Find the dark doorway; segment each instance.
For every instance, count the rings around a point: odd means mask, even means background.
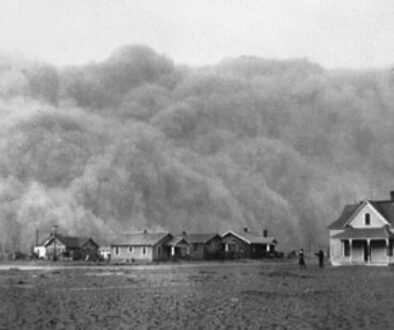
[[[364,262],[368,262],[369,258],[369,251],[367,242],[364,242]]]

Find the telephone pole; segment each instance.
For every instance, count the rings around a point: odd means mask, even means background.
[[[56,262],[57,258],[56,242],[57,238],[56,237],[58,227],[56,224],[53,228],[54,245],[53,261]]]

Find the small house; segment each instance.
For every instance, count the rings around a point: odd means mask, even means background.
[[[145,230],[144,232],[140,232],[125,234],[111,244],[111,260],[115,262],[151,261],[157,261],[168,260],[170,256],[170,249],[167,244],[173,237],[170,233],[161,233],[153,232],[151,233]]]
[[[59,234],[55,234],[50,237],[46,242],[44,246],[46,250],[46,258],[56,260],[56,259],[69,260],[93,260],[97,259],[99,246],[94,240],[88,237],[64,236]]]
[[[265,229],[260,235],[255,233],[250,232],[246,227],[243,232],[237,232],[230,230],[222,234],[222,241],[224,248],[224,256],[231,259],[234,258],[266,258],[271,256],[275,252],[275,248],[277,244],[277,240],[273,237],[270,237],[266,234],[268,233]]]
[[[184,231],[183,235],[184,237],[190,245],[190,258],[196,260],[221,259],[223,256],[223,248],[222,239],[220,235],[216,233],[185,233]]]
[[[387,200],[365,200],[357,203],[345,205],[338,219],[328,226],[329,232],[330,258],[331,263],[335,266],[342,265],[388,265],[394,263],[393,249],[394,243],[394,192],[391,192],[391,198]]]

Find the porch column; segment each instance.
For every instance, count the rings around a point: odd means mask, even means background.
[[[228,243],[225,243],[225,252],[228,252],[229,250],[229,248]]]
[[[266,251],[269,252],[270,252],[270,246],[268,243],[266,246]]]
[[[385,239],[386,245],[386,261],[388,265],[389,261],[389,257],[390,255],[389,248],[390,248],[389,239],[387,238]]]
[[[349,251],[350,259],[350,263],[352,263],[353,256],[352,245],[352,239],[349,239]]]
[[[367,261],[368,263],[371,262],[371,249],[370,245],[371,247],[370,243],[371,239],[368,238],[367,241]]]
[[[171,256],[175,256],[175,246],[171,246]]]

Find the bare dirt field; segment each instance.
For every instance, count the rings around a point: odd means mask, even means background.
[[[0,266],[0,329],[361,329],[389,329],[394,327],[394,267],[348,267],[319,269],[314,265],[301,271],[295,263],[245,262],[224,263],[115,267],[74,267],[52,268],[44,266],[39,269],[22,270]]]

